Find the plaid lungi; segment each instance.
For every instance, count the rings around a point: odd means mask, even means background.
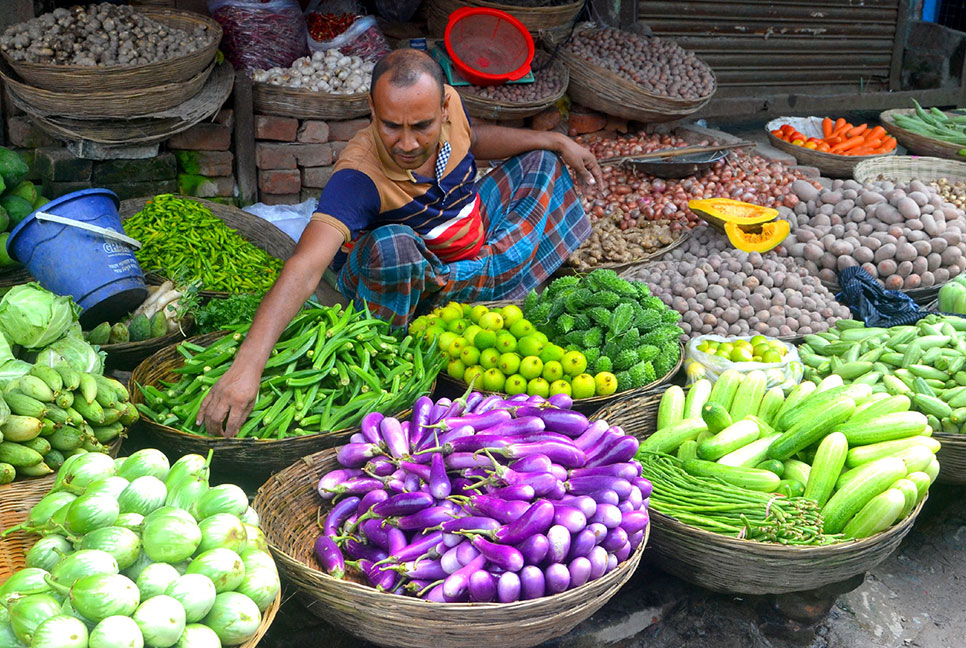
[[[418,315],[446,301],[468,302],[498,300],[519,300],[551,275],[590,234],[591,228],[568,172],[556,154],[548,151],[533,151],[507,160],[481,180],[478,188],[486,240],[476,258],[446,264],[429,250],[418,234],[408,226],[393,224],[378,227],[357,241],[338,276],[338,288],[342,294],[360,304],[365,299],[373,313],[397,326],[405,326]]]

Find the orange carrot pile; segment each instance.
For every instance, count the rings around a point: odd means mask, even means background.
[[[896,140],[886,132],[882,126],[869,127],[864,123],[855,127],[842,117],[834,121],[827,117],[822,121],[823,138],[807,137],[788,124],[783,125],[779,128],[771,131],[774,136],[784,141],[813,150],[839,155],[862,156],[888,153],[896,148]]]

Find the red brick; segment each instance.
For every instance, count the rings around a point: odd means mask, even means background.
[[[16,147],[33,148],[57,146],[59,143],[34,124],[28,117],[24,116],[11,117],[8,121],[8,126],[9,144]]]
[[[306,167],[317,167],[328,166],[333,163],[332,147],[326,143],[324,144],[298,144],[292,145],[299,166]]]
[[[329,143],[330,146],[333,153],[333,160],[337,161],[339,157],[342,152],[346,147],[347,143],[343,142],[334,141]]]
[[[297,162],[292,145],[278,143],[256,142],[256,149],[255,153],[256,165],[259,169],[297,169]]]
[[[627,133],[629,129],[627,120],[622,118],[608,115],[607,118],[607,122],[605,126],[605,130],[614,131],[618,133]]]
[[[329,139],[339,141],[348,141],[360,130],[368,126],[371,121],[367,118],[342,121],[335,121],[329,122]]]
[[[542,131],[549,131],[554,129],[561,122],[562,117],[559,111],[556,107],[551,107],[532,117],[531,129]]]
[[[315,188],[323,188],[331,177],[334,171],[334,166],[325,166],[321,167],[302,168],[302,174],[301,183],[304,187]]]
[[[222,108],[217,114],[215,118],[215,122],[226,126],[229,128],[233,128],[234,124],[234,113],[232,108]]]
[[[255,115],[255,135],[256,139],[290,142],[295,142],[299,125],[298,119],[275,116],[263,115]]]
[[[198,123],[187,130],[177,134],[167,141],[168,148],[179,150],[208,151],[226,151],[230,149],[232,141],[231,129],[225,125],[214,123]]]
[[[261,202],[267,205],[290,204],[297,204],[301,202],[299,193],[285,194],[276,194],[262,193],[260,197],[261,198]]]
[[[607,124],[607,117],[600,113],[579,107],[575,107],[570,113],[569,122],[569,132],[571,136],[581,134],[592,133],[604,129]]]
[[[263,193],[280,195],[285,194],[294,194],[297,196],[301,186],[301,177],[298,170],[266,170],[259,172],[258,177],[259,188]]]
[[[329,126],[325,121],[305,120],[299,128],[297,135],[297,141],[304,143],[326,143],[329,139]]]
[[[229,151],[200,151],[196,154],[199,167],[198,174],[211,177],[222,176],[230,176],[233,172],[233,154]]]

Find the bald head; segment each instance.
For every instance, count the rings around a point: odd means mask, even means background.
[[[425,77],[429,77],[439,89],[441,104],[444,97],[444,78],[442,70],[435,60],[423,51],[411,49],[401,49],[393,51],[379,60],[373,69],[370,90],[370,97],[376,96],[374,90],[381,78],[385,77],[384,82],[398,88],[408,88],[416,84]]]

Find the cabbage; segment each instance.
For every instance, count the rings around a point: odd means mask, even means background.
[[[42,349],[65,335],[72,324],[77,321],[80,309],[69,296],[58,296],[34,282],[14,287],[4,295],[0,303],[0,329],[9,342],[20,345],[28,349]]]
[[[103,374],[105,353],[96,349],[82,338],[69,335],[56,341],[39,353],[37,359],[38,363],[53,367],[59,362],[65,361],[77,371],[81,372]]]
[[[9,382],[25,375],[30,371],[33,365],[24,361],[15,359],[0,365],[0,385],[4,385]]]

